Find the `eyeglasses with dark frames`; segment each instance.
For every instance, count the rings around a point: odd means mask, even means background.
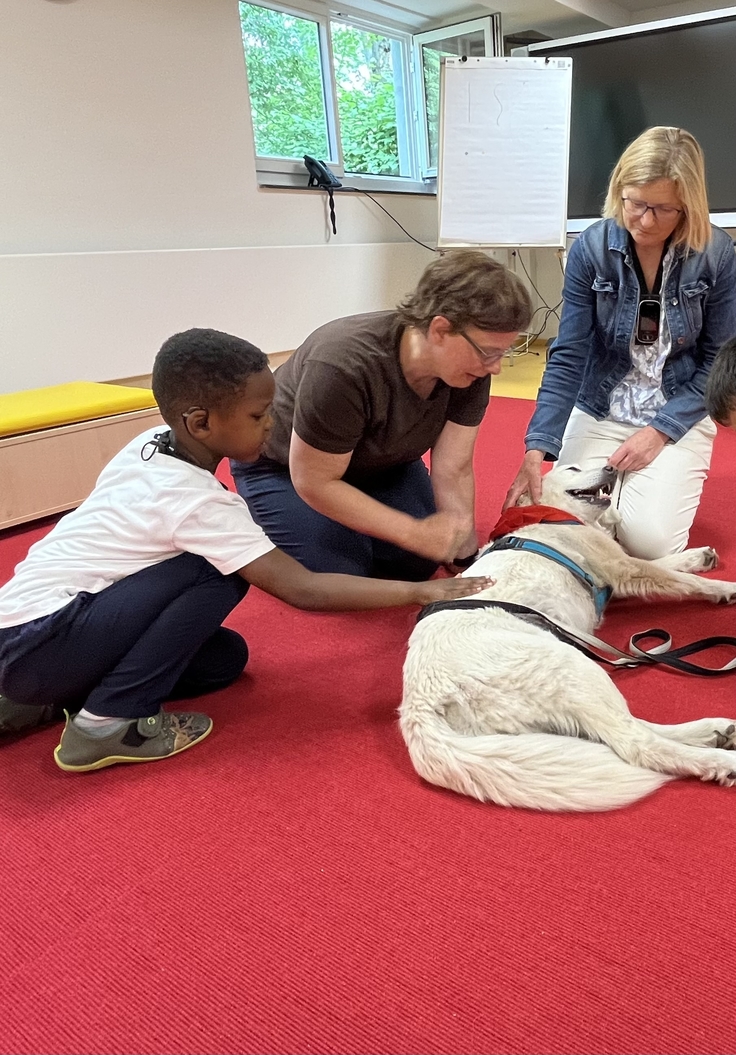
[[[484,350],[463,330],[456,331],[471,345],[484,365],[488,365],[500,361],[506,353],[506,351],[499,349],[492,351]]]
[[[626,213],[635,218],[640,218],[644,216],[647,211],[651,211],[655,221],[666,221],[671,220],[677,215],[682,213],[683,209],[671,206],[663,205],[659,205],[651,206],[642,200],[634,199],[622,196],[622,200]]]

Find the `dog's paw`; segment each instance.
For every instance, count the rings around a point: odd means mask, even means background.
[[[652,563],[667,570],[686,573],[694,573],[712,570],[718,565],[718,556],[715,550],[710,547],[699,547],[686,550],[655,559]]]
[[[717,566],[719,561],[717,552],[712,547],[699,547],[685,550],[668,558],[669,566],[676,570],[684,572],[699,572],[711,570]]]
[[[721,749],[729,750],[733,750],[736,743],[736,723],[728,723],[724,728],[714,731],[714,738],[711,746]]]
[[[728,787],[732,787],[736,786],[736,766],[734,769],[723,771],[718,773],[715,778],[715,781],[722,786]]]
[[[693,768],[692,775],[698,775],[702,781],[712,781],[726,787],[736,786],[736,759],[731,751],[716,748],[710,749],[705,748],[701,755],[697,767]]]
[[[700,549],[692,551],[701,555],[702,562],[701,569],[705,571],[715,569],[719,563],[719,558],[717,553],[712,547],[703,547]]]
[[[736,603],[736,583],[718,582],[712,582],[716,588],[711,596],[716,603],[726,605],[730,605]]]

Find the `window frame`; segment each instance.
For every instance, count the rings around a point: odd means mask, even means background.
[[[368,17],[348,7],[337,8],[314,0],[299,0],[299,6],[274,0],[247,0],[256,6],[315,22],[318,26],[328,142],[332,159],[323,159],[346,187],[380,193],[401,193],[436,195],[436,172],[427,172],[428,148],[426,129],[426,102],[424,94],[419,41],[453,36],[483,28],[486,32],[486,48],[489,34],[500,33],[500,15],[490,15],[418,34],[385,19]],[[412,175],[392,176],[346,172],[343,161],[334,60],[330,22],[339,22],[365,31],[383,34],[397,44],[401,52],[401,76],[404,96],[402,120],[396,122],[400,158],[406,157]],[[282,158],[256,154],[254,140],[254,156],[258,186],[303,189],[307,184],[308,177],[301,158]],[[246,71],[248,59],[243,48]],[[399,116],[399,100],[397,95],[397,120]]]
[[[323,9],[306,3],[302,9],[285,4],[260,0],[247,0],[257,6],[316,23],[318,29],[321,75],[324,99],[327,139],[331,157],[321,158],[340,179],[344,173],[338,115],[336,102],[336,88],[329,22],[329,12],[326,16]],[[259,183],[263,183],[259,176],[274,177],[264,185],[289,186],[299,185],[294,182],[297,176],[304,180],[306,171],[302,159],[261,155],[257,153],[254,134],[254,155]],[[247,57],[241,40],[247,77]],[[252,108],[249,83],[248,98],[252,119]],[[240,4],[238,0],[238,12],[240,16]]]
[[[355,173],[345,169],[343,164],[342,174],[351,185],[362,190],[413,190],[409,185],[417,184],[418,161],[416,143],[413,71],[411,58],[412,35],[383,22],[360,17],[346,9],[336,10],[330,9],[327,17],[328,23],[337,22],[364,31],[384,35],[400,48],[401,79],[404,96],[403,111],[400,119],[397,97],[397,140],[400,162],[403,153],[410,169],[410,174],[401,176],[361,173]],[[333,79],[335,78],[334,61],[331,48],[330,55]],[[339,130],[339,111],[337,103],[337,93],[335,87],[335,108],[337,113]],[[415,188],[420,192],[426,193],[423,186]],[[395,62],[395,50],[392,45],[392,58]],[[339,149],[342,156],[342,143]]]
[[[485,57],[491,57],[503,54],[503,48],[501,30],[501,18],[499,14],[487,15],[427,31],[413,35],[413,60],[415,87],[415,93],[417,100],[417,122],[416,135],[419,153],[421,178],[436,181],[438,167],[430,165],[430,156],[427,123],[427,100],[422,58],[422,46],[427,43],[464,36],[471,32],[484,31]]]
[[[502,55],[501,15],[491,14],[435,28],[422,33],[412,33],[408,28],[381,18],[370,18],[346,6],[339,9],[317,0],[298,0],[298,5],[271,0],[247,0],[255,6],[317,23],[328,142],[331,157],[322,159],[346,187],[380,193],[437,194],[437,168],[429,167],[429,144],[427,132],[427,105],[422,64],[422,44],[483,31],[486,55]],[[367,32],[384,34],[401,54],[401,76],[403,88],[403,115],[399,120],[399,96],[396,100],[396,131],[398,135],[400,160],[406,159],[411,174],[399,176],[346,172],[344,164],[331,29],[331,22],[341,22]],[[302,158],[288,158],[256,153],[254,140],[255,169],[258,187],[305,189],[308,178]],[[244,46],[246,73],[248,61]],[[248,104],[252,100],[248,88]]]

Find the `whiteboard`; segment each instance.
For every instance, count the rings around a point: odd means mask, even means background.
[[[438,171],[439,246],[543,246],[564,247],[566,238],[572,71],[571,58],[497,58],[448,58],[442,63]]]

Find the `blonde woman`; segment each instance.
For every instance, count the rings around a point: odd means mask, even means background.
[[[730,236],[710,223],[702,149],[691,134],[679,128],[651,127],[629,145],[612,172],[602,220],[585,229],[568,252],[562,318],[525,439],[527,454],[505,500],[508,507],[526,493],[539,502],[542,460],[556,460],[586,468],[609,465],[620,471],[614,502],[622,518],[617,537],[630,553],[650,560],[685,549],[709,466],[715,427],[705,410],[703,389],[718,347],[736,334],[736,256]]]

